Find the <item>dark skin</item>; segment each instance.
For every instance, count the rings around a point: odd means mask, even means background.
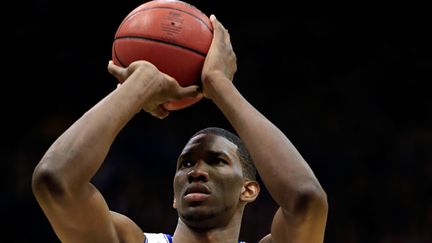
[[[234,128],[249,150],[264,184],[279,207],[274,216],[270,233],[259,242],[295,242],[314,243],[323,242],[328,207],[326,195],[309,166],[286,136],[242,96],[232,83],[233,77],[237,69],[235,53],[232,48],[228,32],[215,17],[211,16],[214,32],[213,40],[202,71],[202,91],[196,86],[182,87],[171,77],[161,72],[153,65],[144,61],[136,61],[124,69],[109,62],[108,71],[123,83],[83,115],[53,143],[34,170],[32,188],[38,202],[60,240],[64,242],[145,242],[143,231],[126,216],[110,211],[103,196],[90,182],[102,164],[114,140],[123,127],[142,109],[161,120],[170,114],[162,105],[169,101],[202,95],[214,102]],[[245,205],[255,199],[259,191],[258,184],[243,177],[239,160],[235,155],[236,146],[224,138],[213,135],[200,135],[190,140],[180,156],[174,181],[174,207],[178,209],[179,219],[173,238],[174,243],[223,242],[237,242],[241,225],[241,219]]]
[[[207,230],[221,226],[228,225],[237,212],[244,207],[246,202],[251,201],[258,195],[259,188],[256,182],[244,178],[242,169],[239,158],[236,153],[238,147],[226,139],[215,135],[203,134],[191,139],[184,149],[178,160],[178,168],[174,178],[174,206],[178,211],[181,221],[197,230]],[[185,194],[190,190],[197,193]],[[238,214],[240,220],[242,214]]]

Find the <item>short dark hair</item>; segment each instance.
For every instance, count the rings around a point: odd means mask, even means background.
[[[246,147],[243,142],[238,136],[231,132],[225,129],[217,127],[209,127],[201,130],[194,134],[192,138],[198,135],[203,134],[211,134],[223,137],[238,146],[237,153],[238,157],[239,156],[241,164],[244,177],[251,180],[256,180],[256,168],[252,159]]]

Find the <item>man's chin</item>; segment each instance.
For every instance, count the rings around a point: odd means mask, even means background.
[[[190,208],[184,212],[178,214],[184,223],[190,227],[201,229],[209,228],[214,226],[217,216],[221,213],[219,212],[218,212],[199,207],[193,207],[195,208]]]

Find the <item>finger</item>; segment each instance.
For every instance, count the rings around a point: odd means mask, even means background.
[[[218,29],[224,30],[226,29],[222,23],[218,20],[214,14],[213,13],[210,17],[211,23],[212,21],[213,28],[220,28]]]
[[[225,28],[223,26],[217,19],[215,16],[215,15],[212,14],[210,17],[211,23],[212,21],[213,31],[213,39],[219,40],[223,40],[224,38],[224,32]]]
[[[195,85],[191,85],[191,86],[184,87],[180,87],[179,93],[179,97],[181,98],[188,97],[198,97],[201,93],[201,88],[199,86]]]
[[[219,40],[226,44],[231,45],[230,39],[230,35],[228,31],[223,25],[216,17],[215,15],[211,15],[210,18],[211,21],[214,29],[214,38]]]
[[[166,118],[169,114],[169,113],[165,108],[164,109],[162,105],[160,105],[156,107],[155,110],[151,111],[150,113],[157,118],[162,119]]]
[[[114,64],[112,60],[110,60],[107,68],[109,73],[113,75],[115,77],[122,83],[125,79],[124,76],[125,78],[126,69],[121,67]]]

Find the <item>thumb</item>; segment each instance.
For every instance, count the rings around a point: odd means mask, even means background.
[[[114,64],[112,60],[110,60],[107,68],[109,73],[111,74],[118,79],[120,83],[123,83],[125,81],[126,73],[126,69],[121,67]]]

